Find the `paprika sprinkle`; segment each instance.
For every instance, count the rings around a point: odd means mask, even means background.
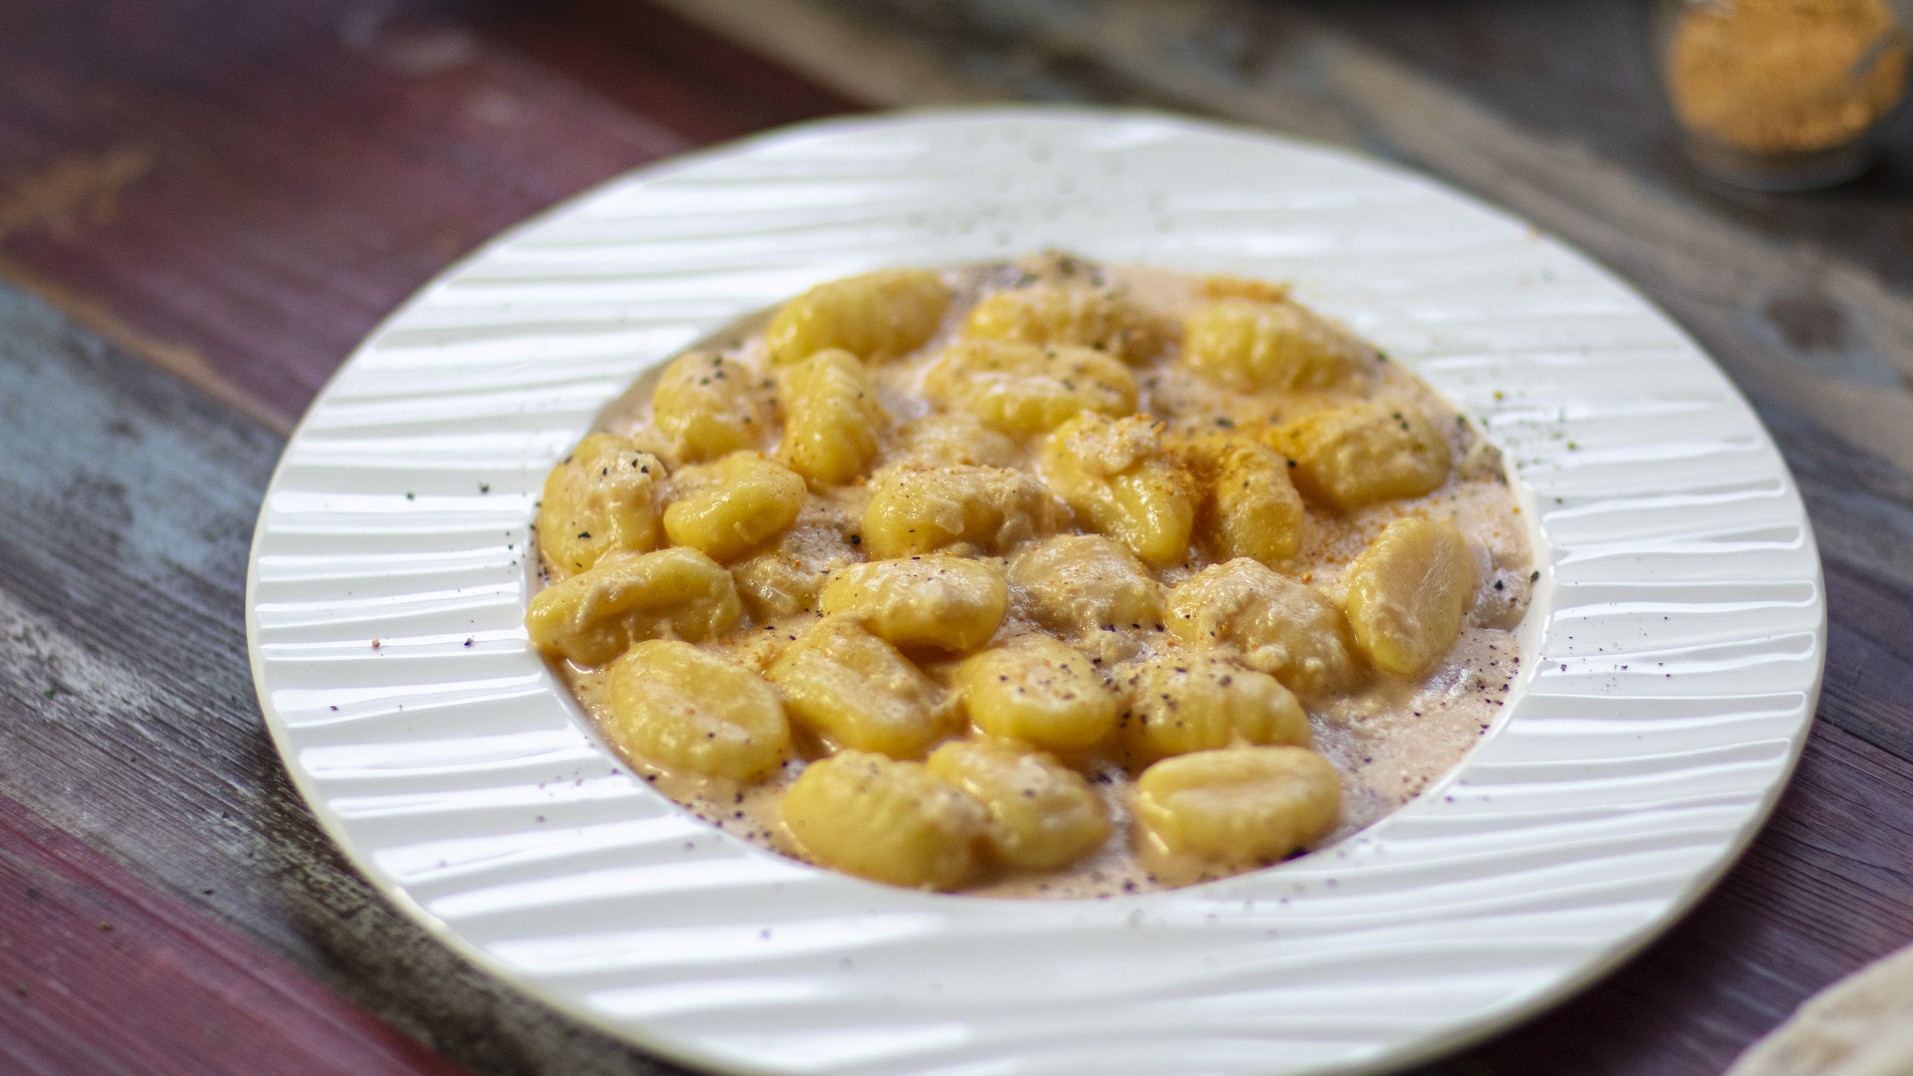
[[[1755,154],[1796,154],[1830,150],[1862,137],[1900,101],[1909,69],[1907,39],[1886,0],[1727,0],[1716,3],[1688,3],[1675,25],[1668,58],[1668,81],[1673,107],[1680,122],[1694,134]]]

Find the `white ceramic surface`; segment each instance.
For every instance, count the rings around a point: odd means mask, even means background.
[[[357,866],[448,945],[537,998],[675,1059],[740,1072],[1070,1074],[1341,1072],[1402,1064],[1507,1023],[1590,980],[1661,930],[1725,869],[1771,809],[1804,739],[1819,685],[1825,634],[1819,564],[1798,497],[1774,446],[1722,374],[1664,316],[1599,268],[1519,222],[1426,180],[1341,152],[1181,119],[1129,113],[1009,109],[876,117],[796,127],[626,176],[504,236],[420,293],[363,345],[312,408],[281,461],[256,532],[248,605],[253,664],[267,721],[299,789]],[[1012,902],[910,893],[808,868],[715,832],[654,793],[603,752],[524,636],[527,530],[544,473],[632,377],[711,328],[826,279],[874,267],[1002,258],[1052,244],[1100,258],[1295,280],[1301,297],[1352,324],[1481,420],[1516,472],[1544,575],[1523,633],[1524,670],[1504,718],[1446,782],[1338,848],[1235,879],[1165,894],[1088,902]]]

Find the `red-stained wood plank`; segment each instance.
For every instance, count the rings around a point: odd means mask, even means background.
[[[343,357],[387,312],[457,256],[513,222],[630,167],[763,125],[846,108],[849,103],[740,53],[707,34],[634,3],[611,15],[465,0],[311,0],[263,5],[244,0],[15,0],[0,7],[0,274],[50,297],[92,329],[284,431]],[[519,55],[515,39],[584,73],[616,102],[574,77]]]
[[[272,1072],[353,1076],[466,1073],[195,908],[162,893],[99,852],[53,827],[12,800],[0,795],[0,1012],[0,1071],[19,1076],[84,1073],[99,1076],[254,1076]]]
[[[623,107],[698,142],[716,142],[797,121],[864,110],[867,105],[837,93],[655,6],[629,0],[555,0],[546,4],[506,6],[480,23],[486,40],[559,71]]]
[[[1859,736],[1903,758],[1913,759],[1913,593],[1852,564],[1828,563],[1826,571],[1830,624],[1825,692],[1835,719]]]
[[[214,945],[221,930],[241,937],[245,951],[268,954],[461,1065],[483,1073],[633,1076],[666,1072],[623,1044],[562,1018],[460,959],[355,873],[319,828],[288,780],[260,719],[247,661],[243,611],[248,537],[282,439],[163,371],[100,343],[40,302],[0,284],[0,793],[124,867],[141,881],[202,914],[174,921]],[[137,974],[139,965],[100,953],[99,978]],[[15,1038],[8,1020],[46,1014],[0,1004],[0,1042]],[[90,1009],[74,1006],[69,1035],[96,1035]]]

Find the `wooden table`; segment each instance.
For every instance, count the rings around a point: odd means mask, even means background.
[[[373,324],[434,273],[502,227],[628,168],[786,121],[873,108],[1004,99],[1099,101],[1204,113],[1348,145],[1416,167],[1510,207],[1613,266],[1689,328],[1740,383],[1780,441],[1810,507],[1823,551],[1832,615],[1826,694],[1798,776],[1758,843],[1721,886],[1661,941],[1573,1001],[1429,1071],[1454,1074],[1713,1073],[1811,991],[1913,938],[1913,121],[1876,172],[1833,193],[1773,198],[1717,189],[1689,174],[1667,149],[1647,67],[1641,6],[1601,0],[1452,0],[1447,4],[1101,0],[1019,5],[981,0],[281,0],[10,0],[0,7],[0,994],[0,1071],[11,1073],[653,1073],[666,1067],[550,1013],[468,968],[376,896],[318,832],[267,741],[250,683],[242,624],[247,545],[262,491],[287,432],[320,384]]]

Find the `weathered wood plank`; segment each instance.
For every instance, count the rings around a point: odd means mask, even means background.
[[[1652,4],[1575,0],[1538,4],[1507,0],[1464,0],[1433,5],[1406,0],[1292,0],[1311,17],[1533,130],[1565,134],[1607,160],[1622,163],[1646,185],[1676,188],[1710,215],[1785,244],[1797,242],[1833,249],[1902,292],[1913,289],[1913,169],[1913,111],[1903,112],[1887,132],[1881,163],[1859,181],[1825,193],[1774,196],[1742,191],[1710,182],[1690,168],[1679,155],[1653,71],[1647,21]],[[1247,42],[1218,40],[1218,51],[1252,64]]]
[[[136,1076],[246,1076],[273,1071],[356,1076],[409,1073],[449,1075],[463,1071],[187,903],[157,891],[105,856],[0,796],[0,962],[6,1014],[0,1017],[0,1071],[26,1076],[78,1073]]]
[[[240,0],[24,0],[0,6],[0,275],[41,291],[106,338],[170,369],[283,431],[372,325],[456,256],[533,212],[629,168],[688,147],[850,104],[743,54],[678,21],[629,4],[618,21],[597,10],[438,0],[309,0],[266,7]]]
[[[399,914],[345,865],[291,788],[261,724],[245,656],[243,593],[251,525],[281,442],[277,435],[208,399],[197,390],[80,332],[39,301],[0,287],[0,497],[0,791],[86,844],[114,857],[153,888],[201,909],[254,948],[272,954],[461,1064],[485,1073],[636,1073],[662,1070],[633,1051],[558,1017],[469,967]],[[108,1039],[119,1032],[108,1024],[87,1032]],[[0,1004],[0,1030],[17,1016]]]
[[[1822,714],[1855,735],[1904,759],[1913,759],[1913,592],[1846,565],[1834,565],[1826,573],[1830,611],[1830,638]]]

